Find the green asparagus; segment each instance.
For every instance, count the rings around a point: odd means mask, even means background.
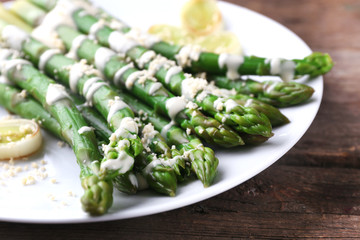
[[[245,94],[250,95],[259,100],[263,102],[267,103],[276,107],[286,107],[296,105],[302,103],[306,101],[311,97],[315,90],[311,87],[294,81],[286,82],[273,81],[269,80],[261,82],[250,79],[242,80],[232,80],[223,76],[211,76],[211,75],[207,77],[209,81],[214,81],[216,85],[222,88],[231,89],[235,89],[237,93]]]
[[[61,128],[58,122],[36,101],[27,95],[26,91],[21,91],[17,88],[8,84],[4,83],[0,83],[0,105],[4,107],[9,111],[16,114],[28,119],[32,119],[36,121],[39,125],[47,130],[57,137],[62,139]]]
[[[174,196],[177,186],[177,178],[176,174],[181,175],[181,169],[185,167],[185,163],[181,153],[174,149],[170,149],[158,132],[154,130],[151,124],[145,125],[139,118],[135,118],[136,122],[140,125],[140,132],[141,140],[145,148],[142,153],[136,157],[134,167],[134,172],[128,172],[118,176],[113,179],[114,186],[121,191],[130,194],[136,193],[140,184],[138,178],[143,177],[148,185],[157,192],[168,195]],[[76,103],[78,108],[90,126],[94,127],[95,133],[99,136],[107,143],[113,132],[108,128],[106,120],[94,109],[86,105],[84,100],[72,94],[72,98]],[[106,150],[106,144],[104,145],[104,150]]]
[[[214,118],[223,123],[234,128],[239,132],[244,132],[249,134],[260,135],[267,137],[271,137],[271,125],[266,116],[258,112],[254,109],[241,106],[237,104],[233,101],[225,98],[221,98],[217,96],[212,88],[207,88],[204,84],[205,80],[197,79],[195,78],[187,79],[182,71],[179,72],[168,81],[166,81],[166,76],[170,70],[169,68],[173,65],[170,61],[165,62],[161,61],[162,66],[155,70],[154,75],[176,95],[184,95],[188,100],[193,101],[206,112],[214,116]],[[98,19],[90,15],[81,14],[85,9],[78,9],[73,14],[74,21],[77,27],[83,30],[87,34],[91,32],[92,26],[98,24]],[[135,45],[127,51],[124,52],[135,62],[141,60],[141,56],[150,56],[152,52],[143,47]],[[111,41],[109,41],[112,29],[104,25],[94,35],[99,42],[104,44],[112,46]],[[149,68],[150,64],[147,63],[153,59],[149,58],[145,64],[139,63],[138,62],[137,67],[142,68]],[[65,38],[65,34],[59,33],[60,37]],[[125,42],[120,38],[118,43]],[[226,108],[220,106],[222,105],[228,106]],[[168,63],[168,67],[163,67]],[[53,14],[57,12],[53,12],[48,14]],[[100,40],[106,39],[106,42]],[[124,46],[116,45],[117,46],[123,47]]]
[[[199,138],[191,134],[188,134],[177,126],[175,122],[170,122],[155,112],[149,107],[129,94],[122,90],[120,95],[123,100],[128,103],[131,108],[140,116],[143,121],[151,122],[158,131],[160,131],[163,136],[167,140],[168,144],[176,147],[182,154],[186,156],[187,160],[190,164],[192,170],[201,181],[206,188],[213,182],[217,172],[218,160],[215,156],[212,149],[203,145]]]
[[[3,77],[15,83],[19,86],[24,89],[40,102],[44,108],[48,109],[61,126],[61,134],[63,138],[74,150],[76,158],[81,170],[80,173],[81,182],[85,192],[81,199],[83,209],[93,215],[99,215],[105,213],[112,204],[113,199],[112,192],[112,185],[111,181],[101,180],[95,174],[98,170],[98,161],[102,158],[97,148],[97,144],[94,132],[90,129],[86,129],[86,122],[68,97],[63,87],[57,84],[52,80],[48,78],[32,66],[30,62],[22,59],[11,59],[12,53],[9,53],[7,49],[1,49],[1,56],[0,63]]]

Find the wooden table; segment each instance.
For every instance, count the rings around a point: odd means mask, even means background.
[[[245,183],[208,200],[173,211],[140,218],[102,223],[63,225],[39,225],[8,223],[4,222],[0,223],[0,239],[25,239],[30,237],[38,239],[85,239],[90,238],[101,239],[105,238],[122,239],[204,239],[253,238],[258,239],[269,238],[273,239],[294,238],[360,238],[360,89],[360,2],[356,0],[271,0],[232,0],[230,1],[264,14],[286,26],[300,36],[313,50],[330,53],[336,64],[333,70],[325,76],[325,85],[323,101],[319,113],[309,130],[293,149],[268,169]]]

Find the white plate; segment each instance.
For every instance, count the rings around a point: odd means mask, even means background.
[[[274,130],[275,136],[261,146],[228,150],[216,150],[216,154],[220,161],[217,178],[211,187],[204,189],[199,181],[193,181],[178,188],[177,196],[172,198],[158,195],[150,192],[143,192],[135,196],[129,196],[116,192],[113,206],[107,214],[99,217],[90,217],[81,210],[79,199],[82,194],[79,178],[79,169],[76,163],[74,155],[69,147],[60,148],[57,144],[58,140],[44,133],[45,139],[44,150],[39,154],[26,161],[16,162],[16,166],[29,166],[29,170],[18,173],[15,177],[6,178],[2,176],[5,172],[4,167],[0,167],[0,220],[19,222],[46,223],[63,223],[104,221],[137,217],[158,213],[186,206],[214,196],[238,185],[249,179],[268,167],[286,153],[304,134],[314,119],[320,105],[323,91],[323,80],[321,76],[308,82],[316,91],[311,100],[307,104],[281,110],[292,122]],[[238,35],[244,47],[246,53],[267,57],[302,58],[311,53],[309,47],[296,35],[281,25],[268,18],[247,9],[220,1],[219,6],[223,14],[227,28]],[[151,24],[160,23],[179,24],[179,11],[184,1],[154,0],[150,1],[140,0],[125,1],[97,0],[96,2],[114,15],[119,17],[132,26],[137,26],[146,30]],[[36,185],[22,186],[21,179],[31,174],[36,175],[31,166],[32,162],[40,163],[41,158],[47,161],[45,166],[48,177],[42,180],[37,177]],[[0,107],[0,117],[7,114],[4,109]],[[56,179],[56,184],[51,183],[51,179]],[[71,197],[69,191],[76,195]]]

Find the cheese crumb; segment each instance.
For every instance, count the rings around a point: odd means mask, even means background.
[[[61,141],[58,141],[57,143],[58,147],[63,148],[65,146],[65,142]]]
[[[53,184],[55,184],[57,182],[56,179],[53,178],[49,181]]]
[[[54,195],[53,194],[49,194],[48,197],[51,201],[56,201],[56,199]]]
[[[31,167],[37,169],[39,168],[38,164],[34,162],[32,164],[31,162]]]
[[[67,195],[71,197],[76,197],[76,193],[75,195],[71,190],[69,191],[68,191]]]
[[[31,176],[26,177],[22,179],[22,183],[25,187],[27,185],[31,185],[35,184],[36,181],[34,177],[30,175]]]

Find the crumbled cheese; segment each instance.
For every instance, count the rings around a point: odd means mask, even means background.
[[[31,185],[35,184],[36,181],[34,177],[30,175],[31,176],[28,176],[22,179],[22,183],[25,187],[27,185]]]
[[[180,65],[182,67],[190,67],[192,63],[192,61],[197,61],[199,58],[202,50],[200,46],[196,45],[184,45],[180,50],[175,56],[175,58],[179,66]]]
[[[31,162],[31,167],[37,169],[39,168],[38,164],[34,162],[32,164]]]
[[[189,100],[193,100],[200,92],[204,91],[208,85],[208,82],[204,79],[198,78],[194,78],[190,77],[183,80],[181,86],[181,92],[184,97]]]

